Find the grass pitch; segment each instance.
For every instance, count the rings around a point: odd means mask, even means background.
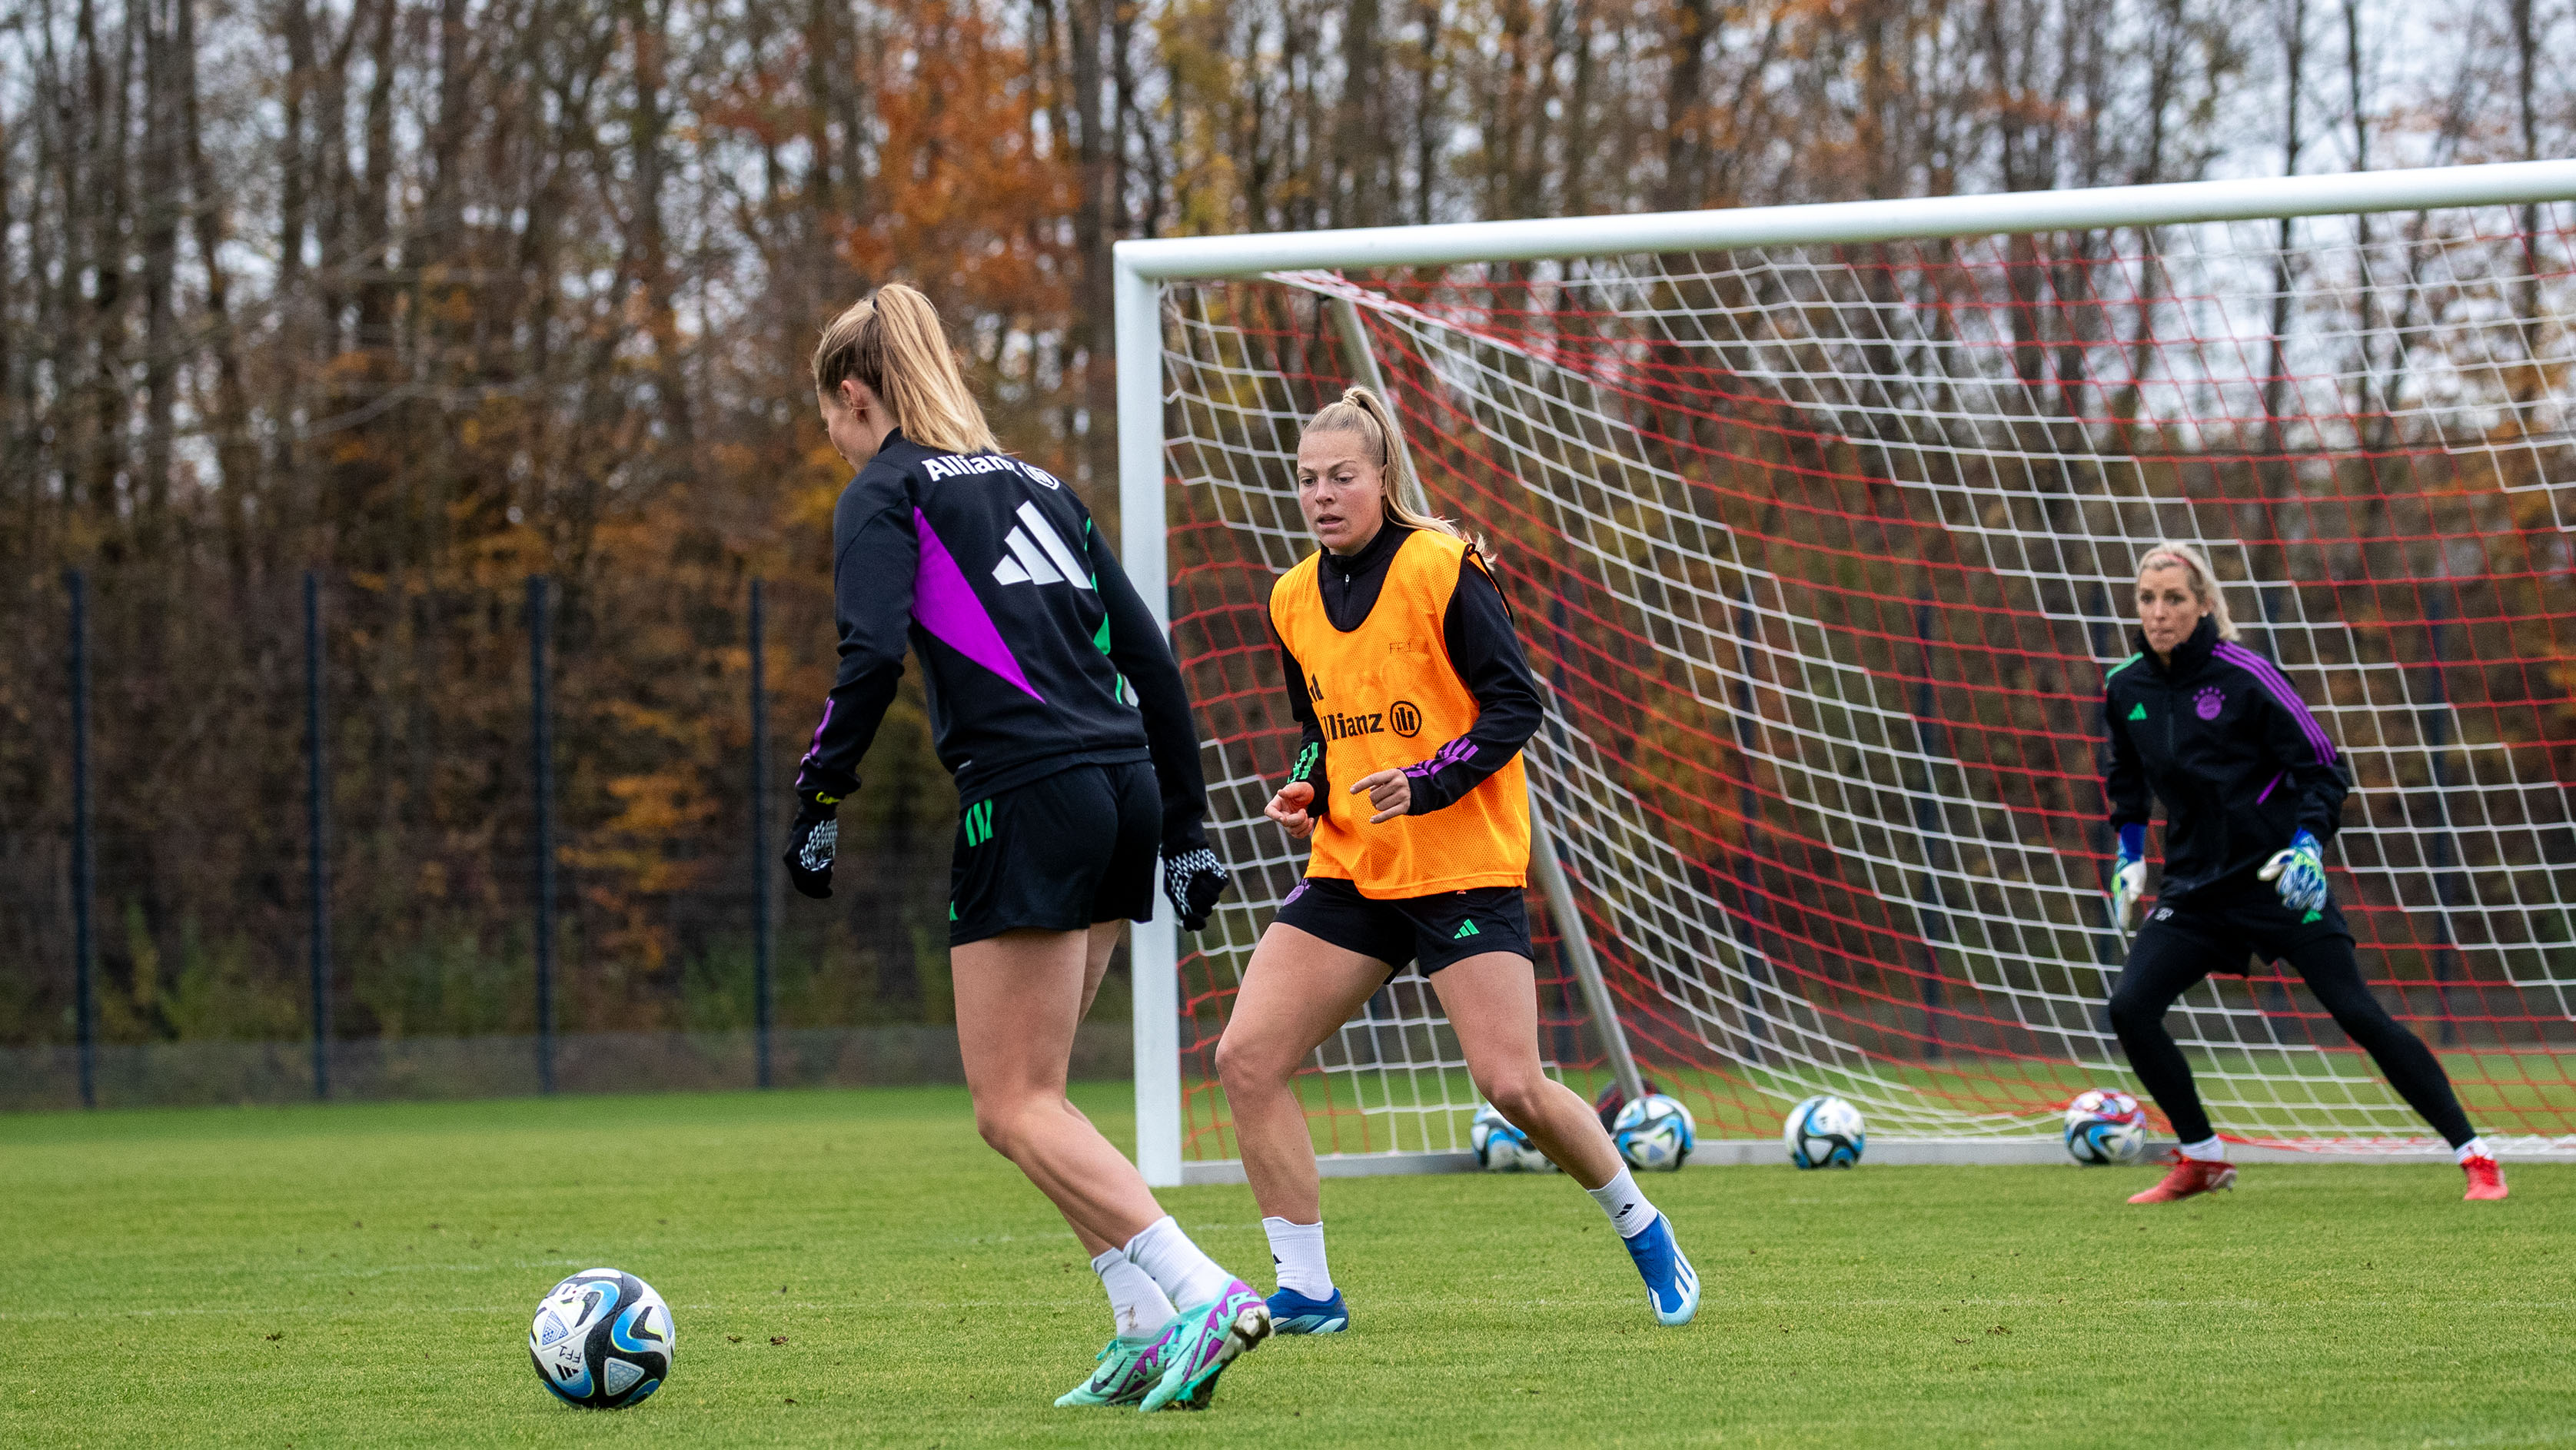
[[[1708,1286],[1695,1326],[1660,1329],[1599,1213],[1564,1178],[1461,1176],[1328,1183],[1334,1263],[1356,1313],[1349,1335],[1274,1341],[1230,1371],[1207,1415],[1053,1410],[1106,1335],[1106,1306],[1077,1246],[1041,1198],[975,1139],[962,1090],[909,1090],[30,1116],[0,1119],[0,1444],[489,1445],[1459,1444],[2024,1445],[2503,1445],[2576,1443],[2575,1166],[2513,1165],[2510,1202],[2462,1205],[2455,1169],[2415,1165],[2249,1167],[2239,1192],[2160,1210],[2123,1204],[2152,1169],[1693,1169],[1646,1185],[1673,1217]],[[521,1346],[537,1297],[565,1272],[601,1263],[639,1273],[671,1300],[680,1332],[675,1375],[652,1401],[613,1415],[557,1407],[535,1382]],[[1163,1196],[1198,1241],[1266,1288],[1266,1249],[1246,1190],[1198,1187]],[[1123,1085],[1076,1093],[1113,1135],[1127,1120]]]

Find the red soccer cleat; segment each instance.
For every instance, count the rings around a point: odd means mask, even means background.
[[[2467,1189],[2463,1196],[2464,1201],[2501,1200],[2507,1198],[2509,1191],[2498,1162],[2492,1156],[2473,1156],[2462,1163],[2467,1179]]]
[[[2128,1202],[2138,1204],[2170,1202],[2221,1189],[2232,1189],[2237,1176],[2235,1166],[2224,1162],[2205,1162],[2184,1157],[2176,1150],[2170,1158],[2171,1166],[2165,1178],[2155,1187],[2131,1197]]]

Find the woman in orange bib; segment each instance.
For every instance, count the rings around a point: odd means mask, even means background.
[[[1413,475],[1383,401],[1355,387],[1310,420],[1298,445],[1299,507],[1322,547],[1273,587],[1270,612],[1303,741],[1293,769],[1266,813],[1312,849],[1308,870],[1256,947],[1216,1054],[1246,1169],[1278,1267],[1279,1290],[1268,1300],[1277,1333],[1338,1332],[1349,1325],[1348,1307],[1326,1264],[1317,1163],[1292,1073],[1397,973],[1412,965],[1432,984],[1482,1096],[1598,1201],[1628,1248],[1661,1323],[1688,1323],[1700,1298],[1697,1278],[1664,1217],[1643,1196],[1592,1109],[1541,1067],[1536,986],[1523,899],[1531,837],[1522,747],[1543,720],[1543,706],[1504,600],[1474,543],[1449,522],[1418,515],[1400,501]]]

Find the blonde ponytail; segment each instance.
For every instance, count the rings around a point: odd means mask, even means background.
[[[887,285],[844,311],[825,329],[813,355],[812,372],[817,393],[835,394],[844,379],[860,381],[884,403],[904,436],[923,446],[953,453],[998,451],[998,446],[950,351],[934,307],[921,292],[900,283]]]
[[[1490,559],[1491,551],[1482,537],[1447,519],[1432,516],[1416,509],[1409,500],[1422,496],[1417,476],[1390,408],[1382,398],[1365,386],[1348,387],[1341,399],[1320,409],[1302,430],[1301,436],[1319,433],[1348,432],[1360,435],[1375,464],[1381,469],[1385,518],[1408,527],[1442,533],[1460,539]]]
[[[2140,578],[2150,569],[2173,566],[2183,567],[2190,580],[2193,593],[2211,619],[2218,639],[2232,641],[2238,638],[2238,630],[2230,615],[2224,594],[2207,559],[2192,545],[2176,541],[2158,543],[2140,558],[2135,575]]]

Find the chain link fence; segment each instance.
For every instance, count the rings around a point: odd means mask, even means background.
[[[706,592],[648,635],[609,616],[599,595],[523,578],[403,600],[366,576],[318,576],[250,600],[224,633],[226,697],[174,701],[117,577],[71,578],[28,621],[0,679],[0,700],[26,721],[0,818],[0,1108],[409,1097],[958,1080],[946,971],[945,902],[954,790],[931,756],[917,679],[887,718],[864,789],[843,806],[842,856],[830,902],[792,897],[775,868],[801,736],[833,663],[828,597],[818,588],[769,591],[763,661],[753,657],[757,580]],[[1076,1058],[1078,1075],[1124,1075],[1128,1035],[1122,953]]]

